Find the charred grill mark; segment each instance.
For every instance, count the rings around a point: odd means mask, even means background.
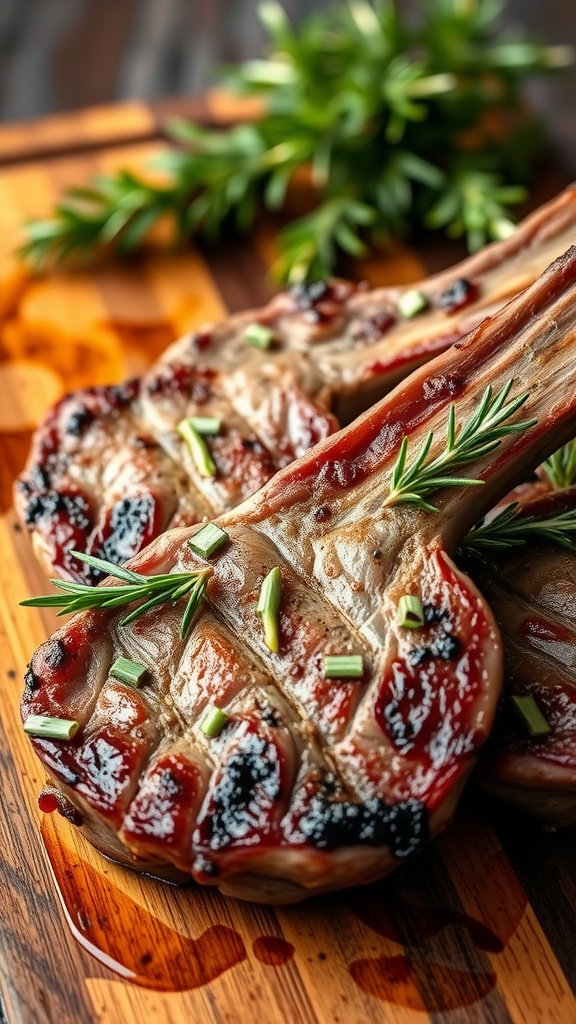
[[[279,727],[281,723],[281,717],[278,710],[270,705],[268,705],[261,711],[261,718],[264,723],[274,728]]]
[[[140,380],[136,377],[121,384],[103,388],[94,389],[92,393],[96,394],[102,404],[101,412],[114,410],[118,411],[128,405],[137,397],[140,387]]]
[[[244,842],[253,844],[260,833],[269,831],[271,808],[281,795],[281,764],[276,746],[266,738],[254,732],[248,732],[240,739],[236,748],[224,763],[221,774],[211,792],[207,811],[194,836],[194,842],[198,845],[207,845],[213,850],[219,850],[233,843]]]
[[[439,295],[438,304],[446,313],[451,314],[461,309],[475,301],[478,296],[479,290],[477,285],[464,278],[460,278]]]
[[[459,638],[450,633],[440,633],[438,636],[431,640],[429,644],[416,647],[409,653],[409,664],[414,667],[436,658],[446,661],[450,661],[458,656],[461,650],[461,642]]]
[[[29,694],[39,689],[41,684],[41,680],[37,674],[32,669],[31,665],[28,665],[24,676],[25,689]]]
[[[324,280],[318,280],[307,283],[299,283],[292,288],[291,292],[298,308],[302,310],[307,310],[312,308],[329,294],[329,284]]]
[[[75,438],[80,438],[95,419],[95,413],[86,406],[81,404],[78,409],[72,412],[66,420],[64,426],[64,433]]]
[[[314,519],[318,522],[325,522],[331,518],[333,514],[332,509],[327,505],[323,505],[315,508],[313,515]]]
[[[45,649],[45,661],[51,670],[62,668],[69,654],[65,645],[61,639],[53,638],[47,642]]]
[[[91,510],[87,498],[79,492],[75,493],[51,490],[35,495],[28,504],[25,515],[26,524],[30,527],[37,526],[41,519],[52,519],[62,515],[73,526],[84,532],[91,528]]]
[[[120,565],[136,554],[158,534],[160,513],[156,499],[150,492],[126,497],[117,502],[108,513],[104,524],[90,540],[90,553]],[[102,574],[97,570],[91,570],[93,580],[102,579]]]
[[[213,341],[213,332],[209,331],[202,331],[194,334],[191,339],[190,344],[197,352],[204,352],[209,348]]]
[[[428,817],[426,808],[420,801],[412,799],[391,804],[378,797],[370,798],[362,802],[340,799],[330,783],[318,786],[307,798],[303,814],[298,818],[296,827],[306,841],[321,849],[334,849],[341,846],[358,845],[389,846],[396,858],[408,857],[424,846],[428,839]]]
[[[223,484],[231,489],[236,488],[240,495],[247,497],[266,483],[274,474],[278,468],[268,450],[257,439],[245,438],[230,433],[210,439],[210,451]]]

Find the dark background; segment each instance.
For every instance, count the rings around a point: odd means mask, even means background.
[[[257,19],[257,0],[0,0],[0,120],[19,120],[52,112],[131,98],[147,99],[198,92],[216,79],[219,65],[259,54],[264,38]],[[503,23],[520,23],[547,42],[576,44],[576,0],[508,0]],[[576,173],[576,74],[562,81],[542,80],[530,87],[530,100],[545,113],[552,136],[570,148],[570,160]],[[328,6],[328,0],[283,0],[285,8],[295,20],[307,11]],[[416,0],[396,0],[411,11],[418,7]]]

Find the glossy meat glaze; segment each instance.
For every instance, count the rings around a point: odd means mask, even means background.
[[[180,607],[156,609],[124,628],[113,612],[79,614],[36,652],[30,665],[22,712],[78,719],[81,727],[72,741],[32,740],[58,795],[61,810],[81,825],[90,841],[110,855],[145,870],[175,871],[239,897],[279,902],[378,878],[417,850],[449,822],[460,791],[491,728],[502,683],[502,649],[492,613],[472,582],[452,563],[451,554],[470,525],[546,456],[576,433],[575,345],[576,251],[558,260],[533,286],[453,348],[419,370],[361,418],[276,475],[257,495],[218,520],[231,541],[209,560],[213,570],[204,605],[186,641],[179,640]],[[470,415],[488,383],[497,391],[512,378],[514,394],[529,393],[519,418],[537,419],[535,426],[505,438],[495,452],[467,466],[463,475],[484,479],[484,487],[447,489],[435,495],[438,513],[383,505],[402,436],[408,435],[413,452],[434,429],[433,453],[443,448],[449,404],[456,401],[460,423]],[[132,568],[147,574],[205,566],[186,544],[196,527],[166,533],[130,562]],[[273,565],[282,571],[279,655],[268,650],[255,609],[261,583]],[[323,655],[362,653],[365,667],[361,680],[325,679]],[[126,687],[109,675],[110,665],[120,653],[147,667],[148,677],[139,690]],[[421,629],[405,629],[397,620],[398,602],[406,593],[422,598],[426,622]],[[197,725],[208,702],[223,708],[230,717],[219,737],[207,739]]]
[[[506,553],[498,552],[497,563],[473,567],[474,577],[490,604],[501,632],[505,659],[505,696],[484,759],[479,781],[488,792],[518,807],[526,814],[558,827],[576,825],[576,553],[541,541]],[[576,509],[576,488],[547,492],[543,482],[532,487],[527,485],[518,496],[524,514],[540,517]],[[549,736],[530,738],[514,714],[509,698],[513,695],[531,695],[551,728]]]
[[[425,296],[429,308],[411,319],[403,319],[397,304],[407,289],[387,288],[372,291],[347,282],[318,283],[277,296],[266,308],[236,315],[220,325],[177,341],[143,378],[115,387],[86,389],[63,399],[49,414],[37,432],[28,464],[17,486],[15,503],[21,518],[31,532],[36,551],[49,572],[71,580],[96,579],[96,575],[68,554],[71,547],[121,564],[168,528],[191,524],[226,512],[255,492],[277,472],[375,402],[414,369],[448,347],[528,285],[573,242],[576,223],[576,191],[573,187],[526,219],[509,239],[492,245],[457,266],[413,286]],[[219,436],[206,439],[216,470],[214,477],[202,477],[176,427],[184,417],[219,416],[223,425]],[[245,340],[246,327],[255,322],[273,331],[273,343],[267,351],[252,347]]]

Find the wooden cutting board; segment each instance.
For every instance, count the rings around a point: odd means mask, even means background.
[[[62,818],[37,810],[43,774],[21,729],[18,708],[24,669],[33,650],[55,627],[52,612],[17,608],[19,599],[45,591],[45,581],[11,509],[11,483],[24,463],[32,430],[48,406],[67,390],[89,383],[117,381],[140,371],[179,333],[238,308],[264,301],[273,291],[267,271],[274,254],[274,225],[261,224],[249,243],[232,242],[208,253],[150,251],[129,267],[109,266],[90,272],[32,278],[14,256],[24,218],[47,211],[62,187],[119,165],[140,167],[160,146],[158,123],[162,110],[131,104],[0,130],[0,701],[0,748],[2,807],[0,814],[0,985],[8,1024],[109,1024],[272,1021],[311,1024],[509,1022],[576,1022],[576,836],[550,834],[468,797],[453,827],[421,857],[380,884],[282,909],[245,905],[200,888],[177,889],[117,867],[98,856]],[[353,269],[374,283],[409,281],[456,255],[435,242],[415,252],[400,246]],[[222,97],[213,96],[186,111],[205,120],[235,119],[240,109]]]

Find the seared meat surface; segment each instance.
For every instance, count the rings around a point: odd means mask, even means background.
[[[69,554],[71,548],[95,554],[120,564],[165,530],[218,515],[238,505],[284,467],[376,401],[414,369],[451,345],[530,283],[573,242],[576,223],[576,188],[571,188],[527,219],[510,239],[490,246],[458,266],[407,289],[389,288],[372,290],[344,282],[316,283],[276,297],[265,309],[247,312],[177,342],[143,378],[117,387],[87,389],[62,399],[38,430],[27,466],[16,490],[16,508],[31,533],[36,550],[49,572],[71,580],[96,579],[97,575]],[[223,421],[219,435],[205,439],[215,466],[215,476],[203,477],[177,427],[183,417],[215,417]],[[410,320],[402,316],[402,297],[416,289],[428,307]],[[270,333],[268,349],[255,348],[247,340],[247,328],[256,323]]]
[[[533,543],[526,547],[499,554],[495,562],[473,570],[474,577],[490,604],[502,635],[505,661],[505,695],[483,763],[480,780],[487,791],[552,826],[576,825],[576,555],[569,550],[544,543]],[[541,517],[576,508],[576,488],[546,493],[541,484],[525,491],[522,500],[523,514]],[[531,695],[550,727],[549,735],[532,737],[514,712],[511,699],[515,695]],[[530,489],[537,495],[530,499]]]
[[[209,559],[213,571],[203,608],[186,639],[179,638],[180,605],[155,608],[127,626],[116,611],[79,613],[34,654],[28,674],[22,712],[76,719],[81,726],[71,741],[32,740],[63,805],[81,816],[86,837],[103,851],[142,870],[175,871],[239,897],[280,902],[377,878],[416,851],[450,821],[459,794],[492,725],[501,686],[503,653],[492,613],[472,582],[454,564],[450,556],[471,524],[550,453],[576,433],[575,345],[576,251],[558,260],[533,286],[453,348],[414,374],[368,413],[277,474],[257,495],[216,521],[230,540]],[[458,475],[482,479],[484,486],[443,488],[433,495],[438,512],[389,503],[391,473],[405,435],[413,458],[433,430],[432,456],[445,448],[449,405],[456,403],[459,425],[469,420],[488,384],[496,395],[510,379],[514,395],[528,394],[518,419],[537,421],[459,470]],[[198,527],[169,531],[131,561],[131,568],[144,574],[186,571],[207,565],[188,545]],[[256,610],[262,580],[277,565],[282,577],[279,654],[268,648]],[[362,677],[335,679],[325,676],[325,655],[362,655]],[[138,690],[111,677],[110,667],[119,654],[145,667],[148,675]],[[207,704],[217,705],[228,717],[220,735],[209,739],[198,726]],[[421,601],[424,622],[409,629],[397,612],[407,594]]]

